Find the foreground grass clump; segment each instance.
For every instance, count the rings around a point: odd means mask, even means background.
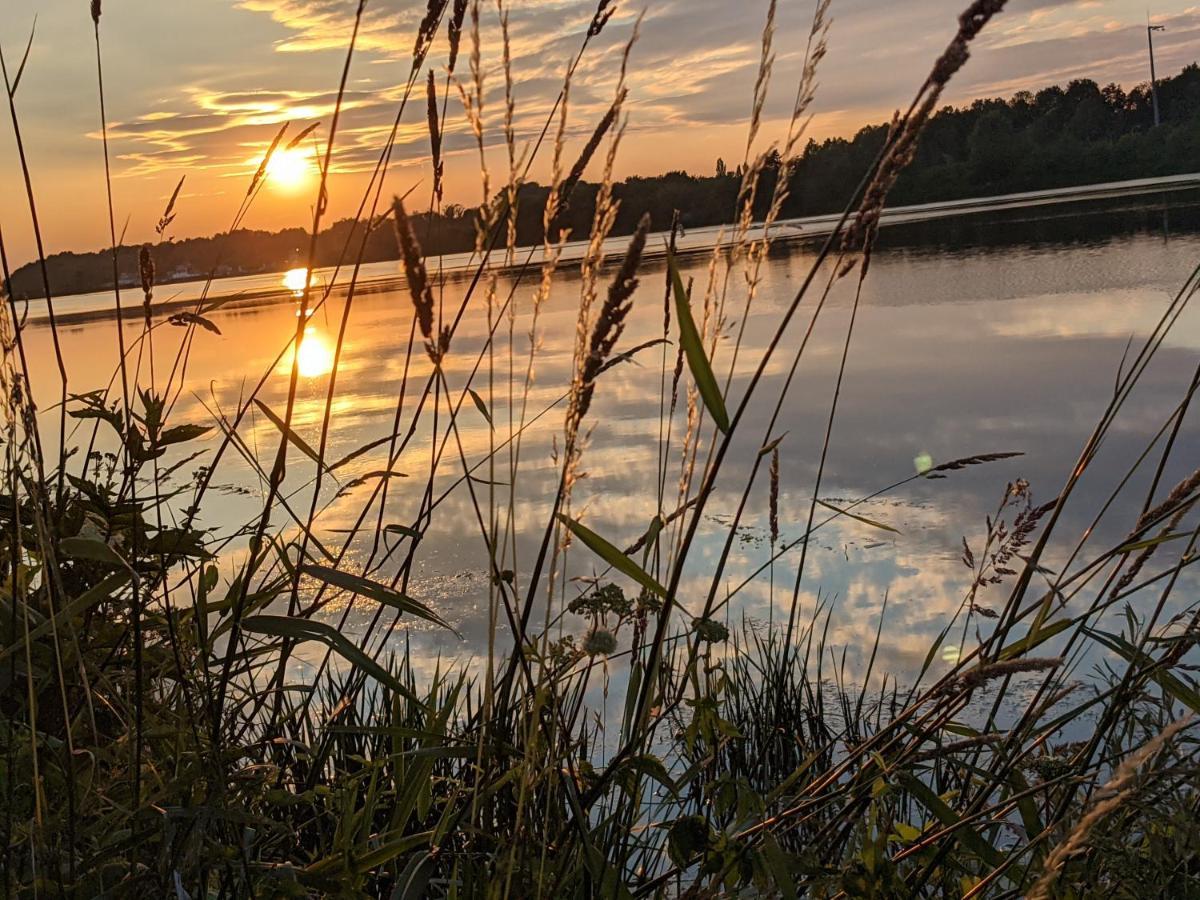
[[[615,266],[602,251],[618,212],[611,190],[637,25],[600,0],[543,133],[553,161],[540,260],[515,248],[516,200],[542,142],[518,150],[505,3],[496,6],[507,173],[475,213],[477,273],[459,309],[446,308],[437,271],[400,199],[388,204],[378,177],[361,200],[362,233],[394,228],[413,304],[413,330],[395,349],[406,362],[392,433],[355,451],[379,464],[350,535],[324,528],[321,515],[340,488],[327,449],[338,370],[331,375],[317,442],[293,429],[305,322],[333,290],[308,284],[280,359],[292,358],[286,406],[272,410],[254,391],[207,424],[175,421],[193,342],[216,328],[208,301],[165,319],[154,314],[154,259],[142,255],[142,328],[107,387],[71,390],[65,360],[59,385],[31,386],[21,309],[7,301],[0,322],[4,422],[0,538],[0,756],[4,889],[9,896],[643,897],[648,896],[967,897],[1200,896],[1195,660],[1200,605],[1168,601],[1193,554],[1200,475],[1162,484],[1191,392],[1129,471],[1154,471],[1139,514],[1113,547],[1063,534],[1062,513],[1165,335],[1200,283],[1194,276],[1171,302],[1152,335],[1124,359],[1108,408],[1053,501],[1036,506],[1025,481],[1008,484],[983,536],[964,542],[964,600],[913,678],[894,679],[871,652],[866,672],[850,671],[825,642],[829,609],[804,612],[795,598],[768,624],[730,621],[726,567],[756,486],[769,494],[771,558],[751,582],[791,575],[797,598],[812,534],[855,510],[818,501],[826,459],[802,509],[782,509],[778,487],[786,394],[762,396],[763,372],[789,355],[792,374],[807,348],[800,307],[816,322],[835,283],[866,279],[882,210],[943,92],[1003,0],[977,0],[888,139],[747,375],[738,325],[752,306],[790,178],[774,179],[765,220],[751,228],[767,159],[795,159],[826,47],[828,3],[817,3],[802,83],[783,140],[755,153],[771,68],[775,4],[769,6],[735,227],[713,254],[706,283],[686,284],[672,252],[661,293],[641,280],[650,224],[644,219]],[[575,501],[607,372],[633,358],[658,358],[661,408],[653,521],[623,540],[590,529]],[[450,629],[444,612],[413,599],[423,538],[454,493],[487,566],[487,656],[424,672],[395,635],[401,624]],[[485,174],[485,77],[480,2],[431,2],[419,25],[408,92],[425,88],[431,153],[430,206],[441,204],[442,144],[460,49],[467,49],[459,96]],[[563,264],[563,214],[588,167],[603,169],[583,261],[572,375],[555,401],[537,409],[538,314]],[[588,48],[619,26],[630,29],[612,102],[574,162],[565,158],[570,80]],[[561,416],[555,491],[528,541],[537,552],[516,556],[523,435],[550,411]],[[210,531],[204,516],[230,449],[262,483],[263,510],[231,534]],[[695,554],[696,535],[721,486],[734,501],[715,554]],[[665,299],[663,330],[624,350],[631,303]],[[403,523],[384,518],[399,460],[423,475]],[[489,424],[487,452],[469,457],[458,428],[464,402]],[[943,478],[1014,455],[990,452],[926,467],[907,481]],[[534,338],[521,350],[508,311],[528,278]],[[242,435],[253,410],[273,425],[279,444],[261,459]],[[485,320],[490,338],[476,355],[454,345],[465,315]],[[272,151],[285,144],[287,125],[277,133],[230,227],[237,228],[257,194]],[[446,80],[420,76],[446,25]],[[748,441],[752,457],[744,483],[732,484],[724,463]],[[364,237],[343,248],[351,308]],[[356,639],[340,630],[352,608],[367,611],[370,626]],[[300,648],[324,653],[302,680],[294,664]],[[33,391],[60,393],[64,403],[36,411]],[[1094,648],[1105,650],[1106,669],[1083,681]],[[494,270],[500,257],[516,283],[506,297]],[[995,609],[976,602],[984,585],[1007,598]],[[797,523],[801,538],[781,543],[779,518]],[[328,126],[324,173],[337,144],[337,119]],[[597,577],[569,582],[580,555]],[[826,447],[837,416],[837,391],[823,428]],[[948,639],[962,654],[933,668]],[[310,235],[320,235],[324,202],[315,203]],[[382,173],[394,152],[395,132],[379,153]],[[413,452],[415,434],[429,436],[429,454]],[[1053,539],[1065,565],[1045,566]]]

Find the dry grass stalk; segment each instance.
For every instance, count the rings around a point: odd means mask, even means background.
[[[437,28],[449,0],[428,0],[426,12],[419,26],[415,40],[412,56],[414,69],[423,60],[436,35]]]
[[[973,690],[992,680],[1017,674],[1039,672],[1055,669],[1061,666],[1065,660],[1061,657],[1043,658],[1029,657],[1002,661],[978,666],[962,674],[951,686],[951,691],[968,691]]]
[[[454,0],[454,5],[451,17],[448,24],[448,42],[449,46],[447,67],[450,74],[454,72],[456,65],[460,47],[462,28],[469,0]]]
[[[508,181],[506,189],[507,221],[506,250],[506,263],[511,264],[515,254],[517,239],[517,222],[520,184],[522,180],[517,156],[514,121],[515,117],[515,102],[509,22],[509,13],[503,0],[496,0],[497,12],[501,33],[502,57],[502,67],[504,78],[504,118],[503,127],[508,163]],[[510,323],[516,312],[510,303]]]
[[[588,29],[588,39],[598,37],[602,32],[604,28],[616,11],[616,3],[612,0],[599,0],[598,5]]]
[[[1068,837],[1057,845],[1046,858],[1042,874],[1027,896],[1027,900],[1049,900],[1051,890],[1067,860],[1086,848],[1087,839],[1094,828],[1105,818],[1124,804],[1136,790],[1135,780],[1140,768],[1154,756],[1179,733],[1192,723],[1194,716],[1188,715],[1172,724],[1128,756],[1117,769],[1112,779],[1097,792],[1095,804],[1078,822]]]
[[[401,199],[395,198],[393,206],[393,223],[418,321],[418,326],[424,339],[427,353],[435,365],[439,364],[448,346],[448,333],[443,333],[435,342],[434,333],[434,299],[421,248]]]
[[[768,93],[769,84],[775,56],[772,51],[777,5],[777,0],[769,0],[766,24],[762,32],[760,62],[754,87],[750,121],[748,129],[746,149],[744,155],[744,162],[748,161],[760,127],[762,112]]]
[[[923,762],[981,747],[994,745],[1005,740],[1007,735],[1003,733],[993,732],[964,739],[922,752],[913,757],[913,762]]]
[[[153,288],[155,281],[155,265],[150,245],[144,243],[139,254],[139,274],[144,298],[143,307],[145,319],[148,325],[151,317],[151,304],[153,296]]]
[[[1142,515],[1139,520],[1132,534],[1136,535],[1150,524],[1160,519],[1200,488],[1200,469],[1198,469],[1175,486],[1164,501]]]
[[[565,449],[567,460],[566,488],[568,497],[573,480],[574,464],[580,450],[577,439],[578,424],[591,400],[589,381],[593,381],[608,354],[596,363],[589,380],[587,374],[605,316],[613,313],[609,306],[620,289],[620,277],[609,293],[609,298],[593,328],[592,309],[596,298],[598,273],[604,258],[603,246],[614,226],[619,204],[613,200],[613,175],[617,154],[623,134],[623,127],[618,127],[609,142],[596,201],[588,245],[581,263],[580,305],[576,321],[576,335],[572,386],[567,421]],[[618,120],[627,92],[624,84],[631,50],[638,37],[638,25],[625,46],[613,103],[564,183],[563,194],[567,199],[603,137]],[[639,223],[622,271],[623,275],[635,249],[634,272],[646,240],[642,225],[648,230],[648,220]],[[634,278],[629,292],[637,282]]]
[[[861,275],[865,278],[886,200],[900,175],[915,157],[919,139],[948,82],[968,60],[970,44],[991,19],[1005,7],[1007,0],[975,0],[960,17],[958,31],[933,68],[909,112],[902,116],[898,113],[893,117],[883,157],[867,190],[853,223],[845,235],[843,246],[846,251],[857,254],[862,263]],[[848,274],[855,264],[853,259],[846,262],[840,274]]]
[[[569,210],[572,196],[601,142],[616,120],[627,94],[622,88],[617,97],[595,128],[562,184],[560,191],[561,201],[557,207],[555,216],[550,226],[552,231],[561,232],[562,221]]]
[[[466,90],[461,83],[457,83],[460,99],[463,105],[470,128],[475,139],[479,159],[482,196],[482,201],[476,221],[476,252],[482,252],[492,225],[495,212],[491,197],[490,174],[486,160],[483,116],[485,97],[485,78],[482,62],[480,24],[480,0],[472,0],[470,5],[471,23],[471,52],[469,57],[471,76],[471,93]]]
[[[769,525],[771,546],[773,547],[779,542],[779,528],[778,509],[779,501],[780,457],[778,447],[773,449],[769,473],[770,482],[769,501]]]
[[[174,209],[187,175],[181,177],[166,206],[163,214],[156,225],[155,229],[160,238],[164,237],[166,230],[173,222],[176,216]]]
[[[827,15],[831,0],[820,0],[815,9],[807,42],[801,78],[798,85],[786,136],[778,160],[778,165],[770,204],[762,224],[762,237],[749,244],[745,273],[746,293],[739,330],[731,357],[728,378],[730,382],[735,372],[745,326],[761,280],[763,263],[769,253],[773,238],[773,226],[781,215],[790,191],[790,183],[798,158],[797,148],[811,121],[809,110],[815,97],[818,69],[827,52],[830,21]],[[751,224],[761,171],[771,157],[769,151],[757,160],[759,168],[751,182],[743,181],[742,190],[748,193],[739,200],[743,203],[737,241],[730,261],[736,260]],[[724,290],[717,323],[718,331],[725,329]]]
[[[429,69],[426,88],[428,130],[430,134],[432,167],[434,183],[433,190],[437,203],[441,203],[443,195],[444,162],[442,158],[442,137],[437,105],[437,94],[434,71]]]
[[[263,157],[253,177],[247,190],[247,197],[251,196],[262,180],[273,156],[288,127],[289,123],[285,122],[281,127]]]
[[[1198,469],[1175,486],[1164,501],[1140,516],[1137,523],[1125,540],[1134,541],[1139,539],[1144,530],[1174,509],[1174,513],[1159,533],[1160,538],[1172,533],[1199,498],[1192,496],[1200,486],[1200,469]],[[1151,544],[1142,550],[1122,575],[1110,593],[1110,599],[1114,599],[1131,585],[1158,549],[1159,544]]]
[[[603,369],[625,328],[625,323],[632,306],[632,299],[639,282],[637,274],[651,222],[647,213],[642,217],[632,238],[621,266],[609,287],[608,293],[593,330],[587,356],[580,374],[579,393],[572,412],[575,430],[588,411],[594,392],[596,379]]]

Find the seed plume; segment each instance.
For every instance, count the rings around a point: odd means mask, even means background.
[[[588,411],[594,392],[595,382],[625,328],[625,323],[632,306],[632,298],[639,282],[636,274],[639,267],[650,225],[649,214],[642,217],[632,238],[620,269],[611,284],[592,333],[589,349],[579,380],[579,390],[572,414],[572,432]]]
[[[435,364],[439,363],[442,355],[444,341],[435,341],[433,331],[434,300],[421,248],[414,232],[409,218],[400,199],[396,198],[393,205],[393,220],[398,245],[404,264],[406,276],[417,317],[419,329],[425,341],[427,353]]]

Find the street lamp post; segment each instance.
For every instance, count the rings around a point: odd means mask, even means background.
[[[1151,78],[1150,86],[1151,88],[1154,122],[1154,127],[1160,126],[1160,112],[1159,101],[1157,91],[1157,84],[1154,55],[1153,34],[1156,31],[1165,31],[1165,26],[1161,25],[1153,25],[1147,24],[1147,30],[1150,60]]]

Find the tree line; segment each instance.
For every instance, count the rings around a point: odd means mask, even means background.
[[[931,117],[915,158],[891,193],[891,204],[904,205],[1200,171],[1200,67],[1192,63],[1175,76],[1157,82],[1162,125],[1154,128],[1152,95],[1148,83],[1129,90],[1084,79],[1006,98],[979,99],[964,107],[947,106]],[[788,171],[789,192],[781,214],[793,218],[842,210],[886,140],[887,124],[867,125],[852,137],[810,141],[788,166],[776,151],[768,157],[757,192],[754,217],[764,217],[779,176]],[[667,230],[677,209],[684,228],[726,224],[734,219],[743,168],[718,160],[711,176],[674,171],[655,176],[633,176],[615,185],[612,192],[621,205],[613,233],[630,234],[643,214],[649,213],[654,229]],[[302,228],[274,232],[242,230],[227,235],[162,242],[153,249],[160,280],[279,271],[304,264],[309,238]],[[104,250],[91,253],[59,253],[47,259],[53,293],[63,295],[112,289],[111,252]],[[478,211],[453,204],[440,213],[413,215],[416,230],[430,256],[468,251],[474,246]],[[517,240],[524,246],[543,239],[543,210],[550,188],[529,182],[518,192]],[[362,225],[343,219],[318,236],[316,265],[335,265],[348,245],[356,256]],[[577,235],[589,233],[599,185],[580,182],[559,221]],[[367,237],[364,262],[391,260],[399,257],[391,228],[376,228]],[[42,297],[41,273],[33,262],[13,272],[12,293],[19,298]],[[140,246],[123,246],[118,250],[122,282],[135,283]]]

